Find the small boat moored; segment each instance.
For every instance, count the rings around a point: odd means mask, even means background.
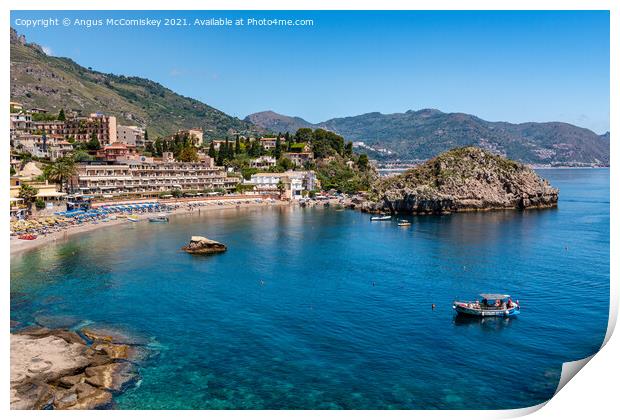
[[[127,216],[127,220],[131,222],[139,222],[139,218],[136,216]]]
[[[398,225],[399,226],[408,227],[406,226],[411,226],[411,222],[407,220],[399,220]]]
[[[169,222],[169,218],[165,215],[162,214],[157,216],[152,217],[148,218],[149,222],[156,223],[167,223]]]
[[[482,317],[512,317],[520,314],[520,306],[518,301],[513,301],[509,294],[482,294],[479,296],[483,299],[472,302],[454,301],[452,306],[458,315],[462,315]]]
[[[391,220],[391,216],[389,215],[381,215],[377,216],[372,216],[370,219],[370,221],[384,221]]]

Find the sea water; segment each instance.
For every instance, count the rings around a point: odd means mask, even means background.
[[[397,220],[370,223],[368,214],[327,208],[276,207],[205,211],[171,217],[170,224],[134,223],[100,230],[11,258],[11,319],[23,325],[114,327],[144,340],[152,355],[140,365],[141,382],[114,399],[117,409],[495,409],[531,406],[551,398],[557,386],[563,362],[584,358],[598,351],[607,329],[609,302],[609,170],[605,169],[539,170],[561,192],[558,209],[495,212],[409,217],[411,227],[397,227]],[[482,292],[510,294],[521,303],[521,315],[515,319],[456,319],[450,304],[454,298],[473,299]],[[227,244],[227,253],[205,257],[178,251],[194,235],[203,235]]]

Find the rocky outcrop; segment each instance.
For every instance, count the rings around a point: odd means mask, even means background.
[[[182,247],[182,251],[183,250],[191,254],[210,254],[224,252],[227,250],[227,247],[223,244],[213,240],[200,236],[192,236],[190,241],[188,245]]]
[[[367,201],[359,206],[363,212],[389,212],[393,214],[447,214],[455,212],[513,209],[544,208],[557,206],[559,192],[528,167],[476,147],[465,147],[446,152],[403,174],[383,179],[375,183]]]
[[[121,392],[136,381],[138,374],[134,362],[141,353],[138,346],[119,342],[122,338],[110,335],[107,331],[101,332],[89,330],[87,335],[80,331],[88,340],[83,339],[80,334],[72,331],[39,327],[30,327],[11,335],[11,409],[87,409],[106,408],[112,405],[112,396]]]

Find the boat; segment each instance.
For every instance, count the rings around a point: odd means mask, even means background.
[[[167,223],[169,222],[169,218],[165,215],[161,214],[160,215],[148,218],[149,222],[156,223]]]
[[[406,227],[407,226],[411,226],[411,222],[407,220],[401,220],[398,222],[398,226],[402,226]]]
[[[481,294],[480,299],[474,302],[470,302],[454,301],[452,306],[459,316],[460,315],[482,317],[512,317],[520,314],[520,306],[518,301],[513,301],[510,295],[504,294]]]
[[[370,221],[386,221],[391,219],[391,216],[389,215],[381,215],[377,216],[372,216],[370,219]]]
[[[127,216],[127,220],[131,222],[139,222],[139,218],[136,216]]]

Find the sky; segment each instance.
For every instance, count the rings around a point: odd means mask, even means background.
[[[110,11],[60,12],[12,11],[11,26],[54,56],[71,58],[80,64],[102,72],[144,77],[155,81],[183,95],[193,97],[240,119],[253,112],[271,110],[317,123],[331,118],[357,115],[370,112],[392,113],[428,108],[473,114],[490,121],[528,122],[564,121],[602,133],[609,130],[610,71],[609,13],[605,11],[422,11],[401,12],[319,11],[278,12],[234,11]],[[268,26],[248,25],[248,18],[311,19],[314,24],[303,26]],[[126,26],[105,23],[107,18],[148,19],[163,20],[160,26]],[[25,26],[25,19],[59,18],[59,26]],[[231,18],[233,26],[206,26],[200,23],[211,18]],[[103,19],[103,25],[77,26],[74,19]],[[165,18],[184,19],[185,26],[163,26]],[[244,25],[235,25],[237,19],[244,19]]]

